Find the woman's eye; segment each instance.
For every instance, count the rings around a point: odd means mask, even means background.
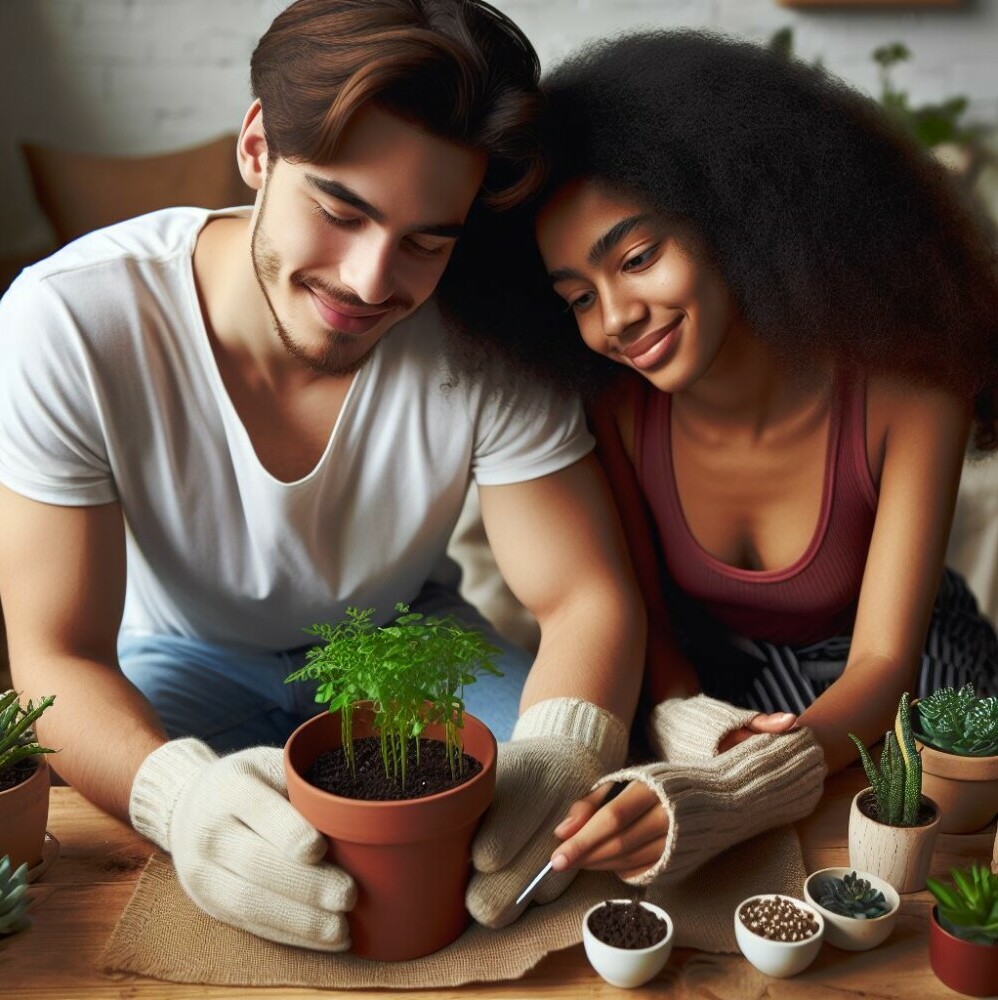
[[[575,312],[581,312],[586,310],[594,301],[594,296],[592,292],[587,292],[567,301],[567,310]]]
[[[627,271],[638,270],[650,262],[659,248],[658,243],[632,256],[625,261],[622,270]]]

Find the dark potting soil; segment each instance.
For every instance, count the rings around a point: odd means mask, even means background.
[[[665,937],[668,929],[665,921],[636,901],[625,903],[607,901],[588,917],[589,930],[600,940],[613,947],[628,949],[641,949],[653,946]]]
[[[878,812],[876,797],[871,791],[859,800],[859,809],[871,819],[881,823]],[[921,802],[914,826],[918,827],[927,825],[932,822],[936,814],[932,808]]]
[[[776,896],[771,898],[757,900],[743,907],[739,914],[742,923],[755,934],[767,939],[785,942],[795,942],[805,940],[818,932],[818,924],[812,914],[804,910],[787,897]]]
[[[0,771],[0,791],[6,791],[29,779],[37,766],[37,762],[30,758],[25,758]]]
[[[376,801],[404,800],[425,797],[464,783],[481,771],[482,763],[467,754],[462,754],[465,769],[454,777],[446,754],[446,744],[440,740],[425,738],[419,739],[419,760],[416,760],[416,740],[408,740],[407,770],[404,788],[394,776],[386,775],[378,737],[363,737],[353,741],[355,771],[351,772],[341,746],[320,755],[304,775],[305,779],[320,789],[342,797]]]

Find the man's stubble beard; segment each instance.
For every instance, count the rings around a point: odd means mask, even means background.
[[[317,358],[294,339],[290,332],[279,319],[267,289],[268,282],[276,287],[281,271],[281,257],[270,243],[262,227],[267,201],[267,191],[266,186],[263,191],[260,208],[251,237],[251,259],[256,279],[268,308],[277,334],[282,344],[289,354],[312,371],[318,374],[336,377],[344,377],[354,374],[367,362],[373,348],[362,355],[347,362],[343,360],[344,348],[353,348],[354,338],[331,329],[326,331],[326,342]]]

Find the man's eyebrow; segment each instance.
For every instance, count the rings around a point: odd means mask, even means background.
[[[652,218],[651,214],[644,213],[624,218],[617,222],[595,240],[587,252],[587,262],[592,266],[597,267],[613,246],[628,235],[634,229],[640,225],[650,222]],[[580,273],[570,268],[549,271],[549,279],[555,284],[561,281],[582,278]]]
[[[384,223],[385,214],[347,187],[337,181],[311,174],[306,174],[306,179],[309,184],[323,193],[355,208],[376,223]],[[412,231],[427,235],[449,238],[458,238],[463,228],[461,223],[429,223],[422,225],[416,225]]]

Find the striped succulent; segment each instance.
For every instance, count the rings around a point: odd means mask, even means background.
[[[921,762],[912,732],[909,693],[903,692],[896,715],[894,729],[886,732],[878,770],[865,745],[853,733],[848,735],[857,746],[863,766],[876,798],[878,820],[890,826],[905,827],[917,825],[921,798],[922,774]]]
[[[26,863],[13,870],[8,856],[4,855],[0,862],[0,936],[12,934],[24,929],[31,923],[25,915],[28,903],[27,895],[27,873],[28,867]]]
[[[824,908],[840,915],[860,919],[873,919],[887,913],[890,908],[883,893],[873,887],[868,880],[860,878],[855,870],[841,878],[829,877],[820,882],[816,888],[815,900]]]
[[[54,696],[43,697],[36,706],[29,700],[23,708],[20,703],[18,693],[12,690],[0,693],[0,772],[28,757],[40,754],[53,753],[53,750],[40,746],[35,738],[32,726],[41,715],[54,701]]]

